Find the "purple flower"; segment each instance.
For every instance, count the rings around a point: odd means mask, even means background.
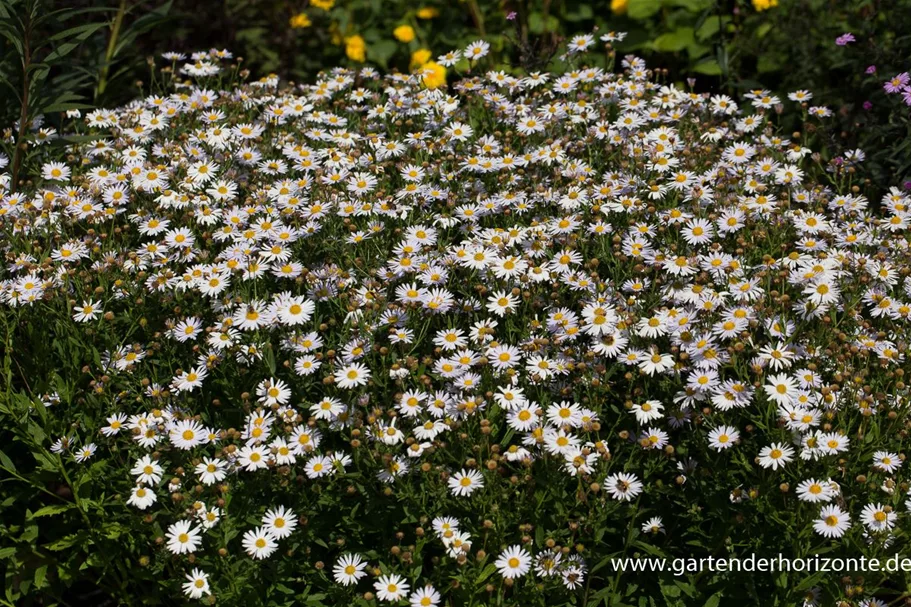
[[[905,104],[909,106],[911,106],[911,88],[905,88],[902,94],[902,98]]]
[[[885,92],[890,94],[902,92],[902,89],[911,81],[911,77],[908,72],[902,72],[883,84]]]
[[[863,103],[863,109],[867,111],[871,110],[873,106],[873,104],[868,100]]]
[[[506,18],[508,21],[512,21],[516,19],[517,15],[516,11],[512,11],[507,14]]]
[[[866,68],[865,73],[868,74],[875,74],[876,72],[876,67],[875,65],[871,65]]]
[[[857,41],[856,40],[852,33],[846,33],[835,39],[835,44],[839,46],[845,46],[849,43]]]
[[[903,185],[906,190],[911,190],[911,181],[906,181]]]

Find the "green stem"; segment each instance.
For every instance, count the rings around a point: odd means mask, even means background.
[[[486,36],[483,16],[479,7],[477,0],[470,0],[468,2],[471,14],[479,33],[482,37]]]
[[[14,152],[10,188],[10,192],[14,193],[18,184],[22,161],[23,151],[29,120],[29,94],[30,84],[31,50],[30,40],[31,34],[31,11],[26,11],[25,24],[23,31],[23,50],[22,61],[23,73],[21,106],[19,128]]]
[[[115,49],[120,33],[127,6],[127,0],[121,0],[119,7],[112,26],[111,35],[109,39],[105,55],[105,60],[100,73],[98,84],[96,88],[95,97],[96,102],[106,89],[110,66],[115,53]]]
[[[93,531],[93,526],[89,518],[86,510],[83,506],[78,494],[78,487],[75,486],[71,480],[66,470],[66,467],[61,457],[58,455],[57,459],[59,464],[62,475],[67,484],[72,490],[74,501],[86,525],[90,531]]]

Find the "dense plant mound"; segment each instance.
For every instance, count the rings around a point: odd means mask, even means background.
[[[657,604],[739,598],[787,605],[826,592],[855,598],[894,591],[902,574],[871,574],[846,587],[840,574],[622,573],[610,559],[625,556],[863,555],[889,557],[908,528],[904,455],[908,402],[904,374],[909,314],[908,196],[897,190],[871,204],[856,185],[860,151],[823,168],[797,133],[785,139],[775,129],[777,97],[757,90],[743,104],[655,83],[641,59],[625,57],[620,74],[574,66],[564,75],[491,73],[461,79],[447,95],[442,65],[412,76],[337,69],[312,85],[290,88],[273,79],[226,87],[219,57],[202,54],[182,69],[198,83],[86,116],[89,131],[61,162],[37,160],[32,181],[15,193],[4,177],[0,215],[7,264],[0,272],[6,340],[5,469],[16,471],[22,519],[4,527],[12,579],[29,569],[28,545],[49,569],[33,580],[58,592],[86,565],[117,581],[117,599],[138,603],[187,596],[224,603],[331,604],[408,601],[413,605]],[[585,35],[571,42],[575,62],[594,41]],[[486,50],[481,43],[466,50],[477,72]],[[49,488],[31,493],[27,479]]]

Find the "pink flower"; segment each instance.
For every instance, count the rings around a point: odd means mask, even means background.
[[[905,86],[907,86],[911,79],[907,71],[897,75],[883,84],[885,92],[890,94],[895,93],[900,93]]]
[[[875,65],[871,65],[866,68],[865,73],[868,74],[875,74],[876,72],[876,67]]]
[[[856,40],[852,33],[846,33],[835,39],[835,44],[839,46],[845,46],[849,43],[857,41]]]

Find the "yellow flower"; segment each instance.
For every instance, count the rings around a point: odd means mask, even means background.
[[[422,67],[423,72],[422,81],[425,87],[432,89],[437,88],[446,84],[446,68],[438,63],[432,61],[425,63]]]
[[[423,19],[433,19],[439,15],[439,10],[434,7],[422,7],[416,13],[418,18]]]
[[[295,15],[290,18],[290,27],[294,29],[301,29],[309,27],[312,25],[312,22],[308,16],[304,13],[300,13]]]
[[[355,35],[345,38],[346,54],[351,61],[364,62],[366,59],[366,44],[363,38],[359,35]]]
[[[415,39],[415,33],[413,28],[409,25],[400,25],[393,30],[393,34],[396,39],[404,43],[408,43]]]
[[[778,0],[752,0],[753,6],[759,12],[778,6]]]
[[[429,49],[422,48],[415,51],[411,57],[410,68],[413,70],[418,67],[422,67],[430,61],[432,54]]]
[[[312,5],[327,11],[331,9],[335,5],[335,0],[311,0],[311,5]]]
[[[626,14],[628,7],[628,0],[611,0],[611,6],[610,4],[611,11],[617,14]]]

